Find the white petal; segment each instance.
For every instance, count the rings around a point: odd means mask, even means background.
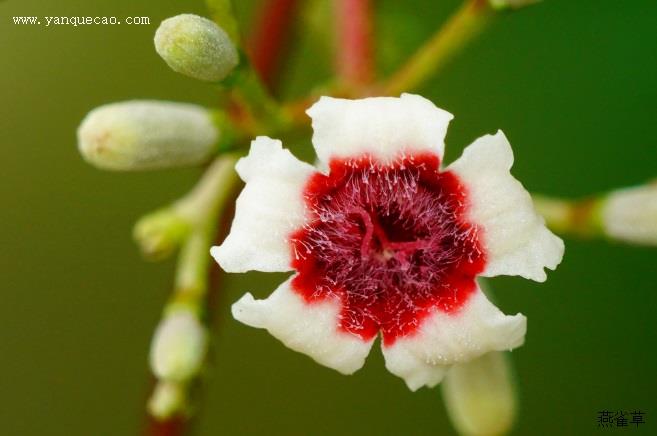
[[[400,98],[388,97],[376,97],[354,100],[323,97],[306,112],[312,119],[314,132],[312,140],[319,160],[325,164],[333,158],[356,157],[367,153],[384,161],[388,161],[404,153],[413,152],[432,152],[442,158],[444,150],[444,141],[449,121],[454,117],[449,113],[436,107],[432,102],[420,96],[409,94],[402,94]]]
[[[394,374],[404,379],[408,387],[413,391],[423,386],[433,387],[440,382],[451,365],[470,361],[490,351],[510,350],[523,344],[526,330],[526,318],[521,314],[510,316],[505,315],[487,299],[478,288],[458,312],[449,314],[437,310],[424,320],[418,332],[410,336],[397,339],[391,346],[382,346],[387,369]]]
[[[447,168],[458,175],[468,191],[470,206],[469,219],[483,229],[483,239],[488,259],[487,266],[482,276],[516,275],[542,282],[546,279],[544,268],[555,269],[563,257],[564,247],[563,241],[548,230],[543,219],[534,209],[530,195],[521,184],[509,172],[513,162],[513,155],[510,144],[501,130],[494,135],[487,135],[480,138],[465,149],[461,157]]]
[[[340,307],[339,301],[335,300],[308,303],[291,288],[292,277],[277,288],[266,300],[255,300],[249,292],[232,306],[232,314],[235,319],[250,326],[265,329],[291,349],[306,354],[322,365],[332,368],[344,374],[352,374],[363,366],[374,340],[365,341],[358,336],[338,330]]]
[[[291,270],[290,249],[287,238],[296,229],[302,227],[305,219],[305,208],[302,192],[304,185],[315,169],[310,165],[300,161],[287,150],[282,148],[281,142],[267,137],[258,137],[252,142],[249,155],[239,160],[236,166],[236,170],[246,185],[236,201],[236,210],[230,233],[221,245],[211,249],[211,254],[226,272],[245,272],[251,270],[270,272]]]

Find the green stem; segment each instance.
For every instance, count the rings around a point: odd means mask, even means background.
[[[571,225],[571,218],[573,206],[572,202],[562,199],[552,198],[540,195],[533,195],[532,198],[537,212],[544,217],[547,225],[554,231],[558,233],[567,233]]]
[[[467,0],[449,19],[407,62],[404,66],[391,77],[383,87],[384,95],[396,95],[416,89],[442,69],[452,57],[462,50],[469,42],[482,33],[489,23],[494,14],[486,0]]]
[[[537,212],[543,216],[548,227],[555,232],[564,235],[571,235],[581,237],[595,237],[604,236],[604,232],[600,219],[600,207],[603,197],[595,198],[589,198],[578,200],[569,200],[538,195],[531,195]]]
[[[231,102],[234,109],[232,122],[251,134],[251,136],[283,130],[291,125],[289,117],[283,108],[271,95],[250,63],[242,55],[242,62],[221,85],[230,90]]]
[[[627,244],[647,246],[657,246],[657,186],[653,182],[626,188],[616,189],[583,199],[570,200],[534,195],[533,199],[536,209],[545,219],[547,226],[557,233],[583,238],[600,238]]]
[[[206,5],[214,22],[218,24],[229,36],[236,45],[239,45],[240,40],[239,35],[239,27],[236,19],[233,13],[233,9],[231,0],[206,0]]]
[[[225,154],[215,160],[208,168],[199,182],[191,192],[175,205],[179,212],[189,218],[190,230],[180,252],[175,278],[174,291],[164,309],[161,325],[165,324],[170,317],[182,310],[192,313],[199,322],[206,318],[210,257],[209,251],[216,233],[220,217],[239,182],[234,166],[238,156],[233,154]],[[177,435],[184,432],[189,416],[189,391],[196,384],[198,373],[187,380],[158,380],[149,403],[149,408],[152,414],[152,422],[149,427],[150,433],[155,435],[174,427]]]
[[[219,159],[212,164],[200,182],[186,195],[172,204],[142,217],[136,224],[133,232],[135,240],[139,245],[143,254],[148,258],[154,260],[160,260],[171,254],[180,246],[187,241],[181,252],[181,259],[193,258],[196,251],[195,245],[202,245],[205,236],[201,234],[200,230],[206,217],[216,215],[214,208],[223,201],[225,194],[217,190],[232,188],[231,182],[236,178],[232,169],[228,170],[228,163],[233,164],[236,157],[224,152]],[[233,176],[228,176],[227,172]]]
[[[201,305],[207,290],[209,261],[210,263],[209,249],[214,239],[217,221],[221,211],[237,185],[238,179],[234,169],[237,156],[232,154],[219,157],[212,163],[200,181],[191,193],[182,200],[178,207],[182,210],[186,211],[185,215],[194,218],[192,229],[180,252],[176,273],[173,303],[185,302]]]

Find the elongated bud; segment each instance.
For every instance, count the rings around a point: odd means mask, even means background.
[[[456,365],[451,368],[441,386],[443,395],[451,421],[461,435],[478,436],[484,436],[503,435],[510,431],[516,416],[516,402],[515,391],[512,379],[510,365],[505,354],[501,352],[490,352],[473,361]]]
[[[207,347],[206,331],[199,321],[191,312],[184,310],[178,310],[166,315],[156,330],[151,346],[150,363],[153,372],[160,380],[183,383],[196,375],[201,368]]]
[[[613,191],[602,201],[601,210],[601,217],[602,225],[607,236],[627,242],[646,245],[657,245],[657,183]]]
[[[196,79],[207,81],[221,81],[238,65],[239,57],[236,47],[226,32],[213,22],[205,18],[191,14],[182,14],[167,19],[162,22],[156,32],[154,39],[156,51],[174,71]]]
[[[85,160],[99,168],[113,170],[142,170],[184,166],[202,163],[212,154],[219,138],[219,132],[213,122],[210,112],[205,108],[190,104],[155,101],[127,101],[101,106],[91,111],[84,119],[78,129],[78,147]]]

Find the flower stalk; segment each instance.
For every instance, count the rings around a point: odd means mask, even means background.
[[[557,233],[588,239],[593,238],[603,238],[626,243],[641,245],[657,245],[657,182],[652,182],[639,186],[614,190],[591,197],[575,200],[556,198],[539,195],[534,195],[533,200],[538,211],[545,218],[547,225]]]
[[[274,86],[277,72],[281,65],[281,60],[284,54],[286,45],[292,30],[292,24],[295,18],[299,2],[295,0],[266,0],[258,14],[254,31],[247,44],[247,50],[255,70],[267,89],[271,90]]]
[[[230,97],[238,123],[247,126],[248,130],[258,134],[270,131],[278,131],[287,127],[290,123],[289,117],[279,104],[272,96],[252,64],[250,64],[243,55],[242,63],[222,85],[230,89]]]
[[[194,211],[194,219],[191,223],[192,229],[180,252],[175,278],[174,291],[168,309],[182,304],[195,311],[200,312],[204,307],[204,298],[208,289],[209,248],[212,244],[221,211],[233,194],[239,180],[234,170],[234,166],[237,159],[237,155],[227,155],[216,159],[206,172],[203,177],[188,197],[183,200],[183,208],[188,211]]]
[[[206,0],[206,4],[211,16],[212,20],[223,29],[224,29],[230,38],[236,45],[240,43],[239,26],[233,12],[232,0]]]
[[[230,189],[230,180],[226,183],[223,168],[225,161],[234,162],[234,156],[228,155],[223,158],[218,159],[212,164],[202,180],[189,193],[169,206],[144,216],[136,224],[133,233],[135,240],[138,244],[144,256],[152,260],[159,260],[167,257],[186,240],[187,241],[181,253],[181,259],[189,257],[195,252],[195,246],[203,242],[199,230],[208,216],[213,215],[212,207],[216,207],[216,201],[222,202],[222,198],[217,198],[217,189]],[[179,267],[185,271],[185,276],[190,274],[186,271],[189,267],[184,265],[181,260]],[[189,263],[194,265],[196,260],[192,259]]]
[[[493,17],[493,11],[486,0],[466,0],[462,5],[449,19],[406,63],[403,67],[391,76],[383,86],[383,94],[396,96],[402,92],[410,92],[422,86],[425,82],[443,69],[447,63],[469,43],[484,31]]]
[[[601,198],[589,198],[578,200],[570,200],[539,195],[532,195],[536,210],[545,218],[547,226],[557,233],[586,238],[597,237],[604,237],[604,231],[600,221],[600,202]]]
[[[370,83],[374,76],[374,68],[372,6],[370,0],[336,0],[335,4],[336,10],[336,19],[338,43],[338,48],[335,59],[338,77],[346,86],[356,87]]]
[[[233,194],[239,180],[233,168],[238,156],[232,155],[224,155],[213,162],[195,188],[173,208],[188,218],[189,232],[181,248],[175,278],[173,293],[165,307],[162,319],[152,346],[151,363],[153,370],[159,377],[155,390],[149,404],[150,411],[156,420],[167,420],[178,415],[184,415],[189,409],[188,391],[199,371],[206,356],[206,327],[203,327],[206,316],[209,258],[208,253],[214,239],[218,220],[224,207]],[[188,338],[184,342],[181,337]]]

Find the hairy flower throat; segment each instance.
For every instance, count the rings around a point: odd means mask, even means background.
[[[410,155],[384,165],[370,157],[353,160],[332,160],[328,175],[317,173],[308,183],[304,192],[306,204],[312,215],[310,223],[291,237],[295,267],[299,273],[293,282],[294,288],[310,302],[338,297],[342,306],[340,328],[369,340],[380,331],[388,345],[398,337],[411,334],[434,306],[448,313],[461,306],[475,288],[474,276],[483,270],[485,260],[478,243],[478,229],[464,218],[467,203],[466,192],[456,176],[449,172],[439,172],[439,159],[432,155]]]

